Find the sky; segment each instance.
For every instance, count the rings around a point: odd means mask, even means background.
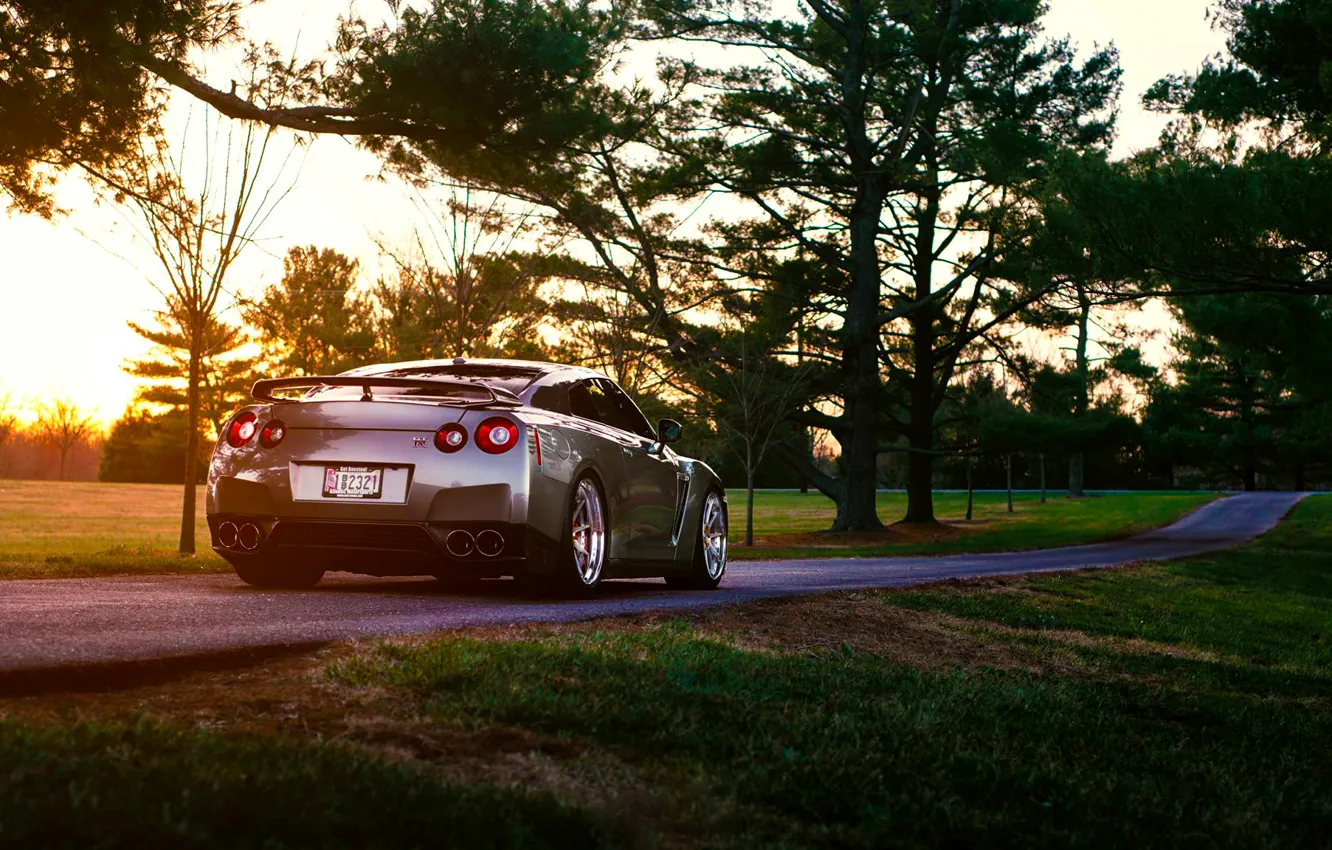
[[[125,359],[144,355],[149,345],[127,328],[127,321],[147,322],[162,299],[153,285],[154,261],[112,204],[102,204],[76,179],[62,179],[58,200],[68,213],[50,221],[0,212],[0,396],[22,405],[58,397],[69,398],[107,424],[119,417],[133,398],[136,382],[121,369]],[[423,220],[411,192],[391,179],[380,179],[378,160],[343,138],[318,137],[302,152],[293,190],[263,227],[262,240],[245,251],[228,284],[237,293],[254,295],[281,278],[282,257],[290,246],[311,244],[333,247],[377,269],[375,240],[403,241]],[[1162,75],[1191,71],[1224,47],[1224,38],[1205,17],[1211,0],[1052,0],[1045,24],[1048,35],[1068,34],[1083,49],[1113,43],[1119,50],[1124,74],[1116,154],[1125,155],[1154,144],[1166,120],[1141,109],[1140,95]],[[248,33],[308,56],[328,43],[337,6],[322,0],[271,0],[247,12]],[[171,108],[177,115],[197,113],[186,95],[176,94]],[[225,89],[226,68],[209,61],[209,80]],[[1160,308],[1144,316],[1146,326],[1163,324]],[[375,4],[367,3],[356,9],[370,15]]]

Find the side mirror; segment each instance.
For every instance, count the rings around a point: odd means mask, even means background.
[[[665,444],[674,443],[680,440],[682,433],[683,427],[680,422],[670,419],[662,419],[658,421],[657,432],[657,436],[658,442]]]

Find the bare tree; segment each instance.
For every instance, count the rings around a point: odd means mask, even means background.
[[[386,357],[413,359],[431,357],[482,356],[513,356],[539,359],[544,352],[537,329],[549,318],[550,305],[539,291],[555,270],[551,257],[557,246],[548,244],[539,228],[541,221],[530,208],[511,209],[494,193],[475,193],[466,186],[451,186],[442,214],[419,192],[413,200],[423,220],[405,251],[380,238],[377,246],[396,268],[397,279],[381,279],[373,289],[375,335]]]
[[[38,405],[36,409],[37,417],[33,427],[33,432],[38,441],[56,449],[60,455],[59,477],[64,480],[68,455],[74,447],[88,440],[95,432],[93,416],[85,413],[69,400],[58,399],[50,403]]]
[[[187,421],[187,445],[179,552],[194,553],[197,473],[200,448],[202,366],[215,352],[209,349],[218,336],[209,332],[218,325],[227,278],[239,256],[255,241],[258,233],[279,202],[291,191],[293,181],[283,179],[298,146],[293,144],[280,156],[272,154],[277,132],[272,126],[219,119],[205,111],[201,134],[202,149],[196,153],[190,143],[195,138],[188,123],[178,143],[172,146],[160,130],[144,138],[137,153],[104,179],[133,214],[130,219],[151,250],[159,272],[154,283],[179,326],[183,341]]]
[[[11,397],[8,393],[0,394],[0,477],[4,477],[8,470],[9,462],[7,447],[17,434],[19,429],[16,409]]]
[[[809,373],[807,364],[787,365],[751,340],[747,328],[740,328],[729,363],[713,372],[717,395],[716,420],[720,431],[731,435],[735,452],[745,467],[747,499],[744,546],[753,546],[753,519],[755,475],[773,441],[777,429],[802,400],[802,386]]]

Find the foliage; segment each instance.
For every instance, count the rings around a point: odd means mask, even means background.
[[[283,260],[283,276],[278,284],[267,287],[260,299],[241,302],[241,310],[247,321],[258,330],[258,338],[268,361],[289,375],[322,375],[335,374],[370,362],[370,352],[375,342],[368,315],[356,292],[359,263],[336,250],[314,246],[298,246],[289,249]]]
[[[60,456],[59,477],[64,480],[68,455],[75,446],[85,443],[95,434],[96,428],[93,416],[80,408],[72,401],[65,399],[56,399],[36,406],[36,417],[30,429],[37,441],[56,450]]]
[[[105,482],[179,484],[184,480],[185,458],[185,432],[189,423],[183,411],[175,410],[155,416],[145,411],[131,409],[112,425],[104,443],[98,479]],[[201,479],[206,472],[204,459],[199,459],[197,474]]]
[[[221,430],[227,418],[244,401],[256,377],[257,359],[241,352],[250,342],[248,331],[215,315],[209,315],[200,334],[200,349],[203,353],[199,363],[199,413],[201,437],[215,437]],[[155,327],[129,322],[130,329],[154,346],[148,356],[128,361],[123,368],[141,381],[135,397],[136,402],[168,407],[183,412],[187,410],[191,344],[187,330],[189,321],[182,310],[175,308],[174,300],[168,302],[167,309],[154,311]],[[187,426],[182,424],[177,434],[183,437]],[[184,456],[182,452],[180,468],[184,469]]]
[[[15,208],[50,216],[56,209],[50,186],[55,172],[77,166],[96,173],[136,150],[140,137],[157,123],[165,102],[152,78],[136,61],[141,50],[175,63],[183,60],[190,48],[215,46],[237,36],[237,12],[241,4],[230,0],[184,0],[180,2],[129,0],[6,0],[0,3],[0,55],[3,59],[4,97],[0,99],[0,190]]]
[[[535,360],[547,359],[541,329],[550,329],[557,312],[540,291],[559,264],[547,258],[543,249],[523,250],[518,246],[535,241],[540,246],[544,240],[532,212],[507,210],[502,198],[454,189],[438,222],[427,212],[427,228],[416,232],[412,247],[405,251],[379,245],[396,268],[396,277],[379,280],[371,291],[370,322],[376,342],[376,355],[382,360],[408,360],[465,357],[504,357]]]
[[[1148,103],[1160,109],[1196,114],[1220,126],[1233,127],[1261,121],[1278,133],[1294,133],[1327,154],[1326,144],[1332,137],[1332,61],[1332,4],[1325,0],[1219,0],[1216,20],[1228,32],[1227,55],[1206,60],[1197,74],[1169,76],[1156,84],[1146,97]]]
[[[202,132],[205,157],[199,173],[184,165],[192,142],[189,125],[174,146],[161,131],[144,137],[135,152],[121,160],[105,188],[128,210],[127,220],[137,228],[158,264],[154,284],[163,298],[183,356],[177,359],[184,391],[186,459],[201,456],[200,430],[205,416],[203,394],[205,360],[213,356],[215,366],[222,362],[210,345],[230,345],[236,341],[220,318],[227,281],[236,261],[255,240],[266,219],[291,189],[283,176],[297,146],[270,157],[270,145],[275,143],[276,129],[250,123],[216,124],[220,120],[205,110]],[[195,552],[194,515],[196,467],[192,460],[185,462],[179,548],[186,555]],[[228,375],[218,383],[235,382],[236,375]],[[161,339],[171,343],[170,327]],[[251,64],[251,80],[260,72]]]
[[[1332,398],[1320,365],[1332,358],[1332,307],[1325,296],[1317,298],[1256,293],[1223,298],[1180,300],[1174,308],[1183,329],[1175,337],[1177,384],[1156,383],[1145,418],[1149,447],[1158,461],[1200,469],[1211,482],[1230,485],[1238,481],[1247,490],[1258,489],[1260,476],[1270,482],[1279,475],[1293,472],[1293,485],[1303,490],[1306,474],[1327,471],[1332,455],[1325,422]]]
[[[1035,270],[1024,250],[1034,226],[1023,200],[1062,148],[1098,148],[1107,141],[1118,74],[1113,51],[1098,52],[1079,64],[1068,42],[1040,38],[1038,2],[933,4],[888,3],[847,9],[808,1],[793,16],[772,8],[736,4],[656,2],[647,7],[652,36],[733,47],[734,61],[704,67],[663,59],[671,79],[697,74],[701,92],[672,113],[671,134],[661,142],[672,160],[667,179],[696,191],[722,191],[743,202],[746,218],[714,221],[719,247],[698,258],[788,301],[791,323],[821,329],[810,337],[826,366],[818,391],[838,412],[834,415],[805,410],[797,420],[830,431],[842,448],[839,480],[804,470],[842,508],[835,529],[876,528],[872,494],[876,454],[900,439],[909,449],[909,521],[933,522],[930,494],[937,414],[953,378],[997,326],[1056,282]]]

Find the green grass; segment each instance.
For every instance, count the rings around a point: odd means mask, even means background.
[[[198,555],[185,558],[177,554],[182,493],[178,486],[76,482],[22,481],[0,479],[0,578],[36,578],[148,573],[192,573],[225,571],[230,568],[209,549],[209,535],[204,516],[203,488],[198,490],[195,532]]]
[[[1186,647],[1221,657],[1217,663],[1239,669],[1253,667],[1278,669],[1294,677],[1314,676],[1325,680],[1332,671],[1332,495],[1307,498],[1277,529],[1245,548],[1128,571],[1096,571],[1023,579],[1021,595],[1005,591],[954,593],[930,589],[892,594],[894,604],[1039,632],[1069,630],[1111,638],[1136,639]]]
[[[819,493],[755,492],[755,548],[742,548],[746,493],[742,490],[727,490],[732,558],[859,557],[1019,550],[1081,544],[1127,536],[1165,525],[1214,498],[1216,494],[1199,492],[1148,492],[1107,494],[1074,500],[1060,494],[1050,494],[1046,503],[1041,505],[1038,493],[1019,493],[1014,495],[1014,514],[1007,513],[1007,497],[1001,493],[977,493],[971,523],[965,521],[966,493],[935,493],[936,518],[965,532],[944,539],[922,542],[839,543],[834,535],[811,545],[809,538],[794,546],[789,539],[764,542],[764,536],[817,532],[828,528],[835,513],[833,502]],[[877,500],[878,515],[885,524],[898,521],[906,512],[906,496],[902,493],[878,493]]]
[[[459,846],[484,848],[597,847],[607,843],[589,817],[543,794],[492,787],[442,783],[416,767],[361,755],[350,749],[269,739],[229,740],[203,732],[151,724],[30,727],[0,720],[0,845],[11,847],[127,848],[132,847],[303,848],[308,847],[426,847],[457,840]]]
[[[665,626],[495,642],[447,635],[414,644],[385,643],[330,666],[329,676],[352,685],[406,689],[438,724],[473,731],[501,727],[547,736],[610,754],[655,790],[663,831],[708,846],[1072,846],[1269,847],[1326,846],[1332,837],[1332,498],[1303,503],[1290,523],[1245,549],[1173,564],[965,586],[878,594],[870,604],[939,613],[939,629],[1002,646],[1023,663],[1002,669],[949,659],[946,639],[931,664],[914,666],[857,651],[851,641],[775,653],[741,649],[682,620]]]
[[[0,480],[0,578],[32,578],[135,574],[228,572],[229,566],[210,551],[202,488],[198,496],[195,528],[197,556],[184,558],[175,553],[179,533],[180,489],[175,486]],[[791,535],[820,531],[832,524],[834,504],[821,494],[760,492],[756,500],[757,536],[779,536],[757,548],[742,548],[744,491],[729,491],[733,558],[852,557],[994,551],[1068,545],[1124,536],[1166,524],[1213,497],[1202,493],[1152,493],[1114,494],[1075,501],[1054,495],[1042,506],[1034,494],[1017,494],[1014,513],[1008,515],[1002,494],[978,494],[974,522],[964,524],[965,494],[937,493],[936,502],[939,518],[966,527],[946,539],[924,542],[895,538],[873,542],[839,540],[837,536],[802,538],[793,546]],[[906,511],[903,494],[879,494],[879,516],[888,523],[897,519]]]

